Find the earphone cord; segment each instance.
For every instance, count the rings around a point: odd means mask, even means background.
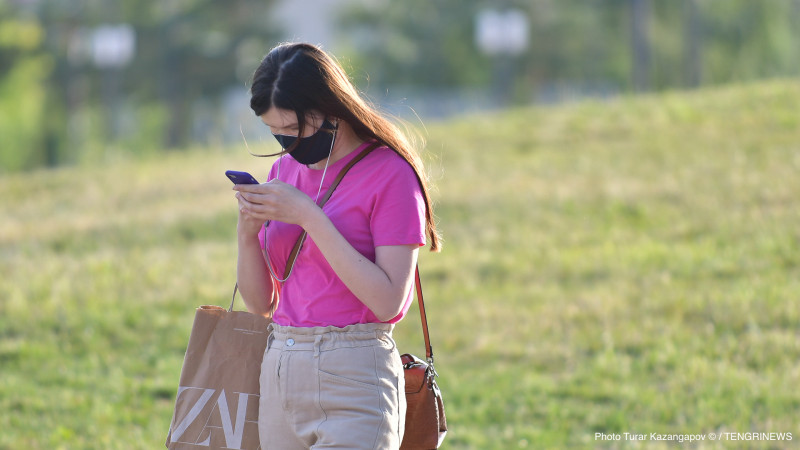
[[[282,284],[290,277],[294,267],[294,264],[290,269],[284,280],[277,276],[272,267],[270,261],[267,248],[266,228],[269,224],[269,220],[264,224],[265,230],[263,252],[268,268],[272,277]],[[319,197],[332,153],[332,149],[335,141],[337,129],[334,129],[333,133],[333,137],[329,151],[329,155],[326,161],[319,187],[314,202],[318,204]],[[277,173],[275,179],[279,179],[280,169],[283,156],[279,157],[279,163]]]

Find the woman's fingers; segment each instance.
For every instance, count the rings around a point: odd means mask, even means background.
[[[240,203],[240,211],[260,220],[277,220],[288,223],[300,224],[302,218],[308,215],[309,205],[313,205],[313,201],[306,195],[293,186],[275,180],[259,185],[237,185],[233,188],[237,191],[236,196]]]
[[[260,184],[237,184],[233,186],[233,190],[241,192],[258,193],[265,193],[269,191],[274,184],[278,182],[276,179],[272,181]]]
[[[270,198],[270,194],[266,194],[258,192],[252,192],[240,191],[236,193],[236,198],[244,201],[251,205],[265,205],[271,202],[269,200],[275,200]]]
[[[254,202],[249,201],[242,192],[235,194],[239,204],[239,209],[240,213],[258,218],[264,214],[264,206]]]
[[[272,200],[270,196],[274,197],[275,192],[268,183],[258,185],[235,185],[233,189],[237,191],[237,198],[242,198],[252,204],[266,204]]]

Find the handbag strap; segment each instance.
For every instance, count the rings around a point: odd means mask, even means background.
[[[420,277],[418,263],[415,268],[415,287],[417,295],[418,306],[420,314],[423,334],[425,344],[426,358],[430,366],[433,367],[433,353],[432,346],[430,342],[428,327],[427,317],[425,309]],[[433,373],[435,373],[434,369]]]
[[[331,196],[348,171],[358,162],[373,150],[380,146],[380,143],[376,141],[371,144],[343,167],[321,200],[318,205],[321,209]],[[307,232],[304,230],[298,239],[288,258],[284,274],[284,279],[288,278],[304,242],[307,236]]]

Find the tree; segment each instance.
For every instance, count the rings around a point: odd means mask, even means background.
[[[140,95],[150,98],[158,98],[167,103],[169,122],[164,144],[170,148],[185,146],[188,142],[188,121],[191,116],[192,100],[201,96],[215,97],[233,84],[244,83],[246,75],[242,69],[244,61],[249,68],[254,68],[269,48],[269,42],[277,36],[277,30],[265,28],[270,3],[256,0],[234,0],[223,2],[208,0],[196,0],[189,2],[181,2],[179,7],[153,7],[148,17],[144,17],[140,26],[142,50],[131,73],[134,78],[152,80],[139,85]]]
[[[231,86],[244,83],[247,76],[240,68],[244,65],[254,68],[278,31],[264,26],[271,1],[254,0],[158,2],[143,3],[133,0],[121,0],[117,2],[98,2],[87,0],[39,0],[10,4],[0,3],[7,15],[28,17],[47,31],[38,51],[49,56],[44,78],[30,78],[45,94],[48,118],[42,134],[48,163],[56,164],[75,160],[92,148],[106,148],[120,139],[141,132],[137,123],[144,113],[157,110],[150,105],[164,105],[162,116],[167,123],[164,128],[163,145],[172,148],[188,145],[194,102],[200,97],[214,99]],[[135,54],[129,64],[115,67],[99,64],[95,54],[98,30],[107,25],[129,27],[135,31]],[[24,55],[18,52],[2,60],[13,66],[22,64]],[[130,125],[124,130],[121,121]],[[152,147],[163,143],[153,142]]]
[[[631,37],[632,59],[633,63],[632,68],[632,77],[634,90],[643,91],[650,89],[650,42],[649,23],[651,19],[650,6],[649,0],[631,0]]]
[[[356,4],[344,13],[342,20],[342,28],[351,30],[351,44],[355,50],[349,57],[356,64],[367,69],[371,76],[371,82],[379,83],[378,88],[394,85],[438,87],[484,84],[490,80],[489,60],[478,52],[474,42],[473,22],[478,6],[473,2],[464,2],[460,0],[444,0],[433,2],[426,0],[408,0],[403,2],[369,3]]]
[[[684,59],[683,63],[684,67],[685,86],[692,88],[699,86],[702,80],[702,69],[701,50],[702,30],[697,5],[697,0],[684,0]]]
[[[43,52],[44,29],[34,16],[22,16],[15,14],[8,5],[0,2],[0,134],[2,141],[0,148],[0,172],[15,171],[52,163],[52,156],[48,154],[46,135],[41,128],[46,127],[47,101],[44,83],[52,69],[52,60]]]

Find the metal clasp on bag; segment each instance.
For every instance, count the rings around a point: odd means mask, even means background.
[[[427,361],[432,373],[433,373],[433,377],[438,377],[438,374],[435,369],[434,364],[434,357],[433,346],[429,346],[430,356],[427,357]]]
[[[432,385],[435,378],[439,376],[435,369],[433,356],[431,353],[431,356],[427,358],[428,368],[427,372],[428,374],[428,381],[429,385]]]

